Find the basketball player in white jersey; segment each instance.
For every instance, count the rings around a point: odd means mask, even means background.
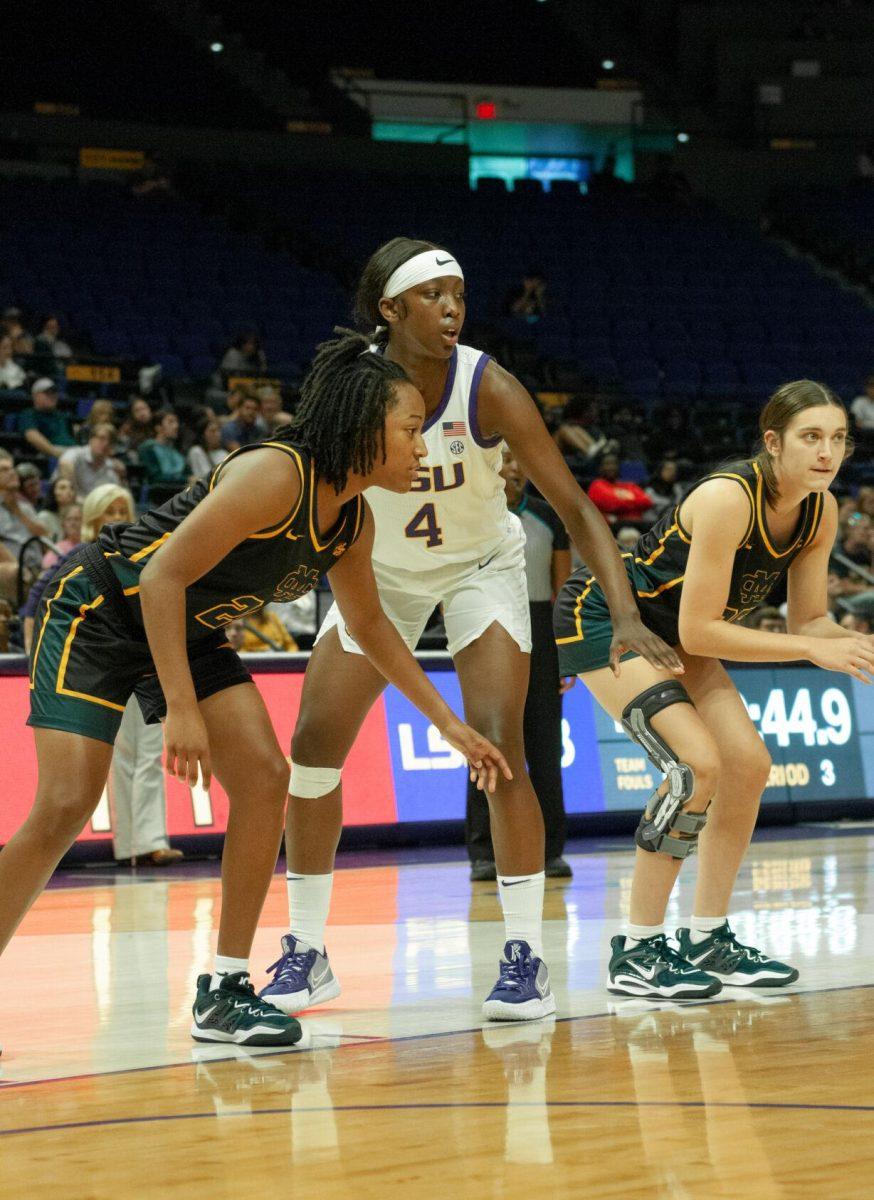
[[[382,606],[410,648],[414,648],[435,606],[442,604],[448,641],[463,695],[467,720],[500,748],[514,773],[488,799],[506,936],[497,982],[482,1008],[486,1019],[537,1019],[556,1010],[543,956],[544,835],[541,811],[527,774],[522,733],[531,643],[521,524],[507,509],[500,471],[505,440],[520,465],[561,517],[582,557],[602,582],[615,626],[610,660],[618,674],[620,654],[633,649],[654,665],[678,672],[683,668],[675,652],[642,625],[610,527],[574,481],[527,391],[487,355],[458,343],[465,317],[464,272],[451,253],[426,242],[397,237],[374,253],[361,276],[356,299],[357,319],[372,330],[375,347],[402,366],[425,398],[427,459],[408,497],[370,488],[367,498],[376,522],[373,564]],[[337,996],[341,990],[325,954],[324,931],[329,909],[335,853],[342,826],[341,769],[365,716],[386,684],[350,636],[335,604],[325,618],[307,670],[292,748],[292,769],[286,831],[290,930],[263,996],[290,1014]]]

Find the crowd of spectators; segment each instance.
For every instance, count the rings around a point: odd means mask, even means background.
[[[82,506],[97,488],[129,489],[136,507],[160,503],[216,467],[233,451],[271,436],[291,419],[295,399],[267,377],[268,361],[256,331],[242,331],[223,354],[204,390],[174,403],[174,392],[158,387],[148,394],[105,388],[87,401],[71,397],[64,370],[78,343],[66,333],[58,313],[27,325],[20,309],[6,308],[0,321],[0,410],[4,429],[0,453],[0,645],[9,632],[15,642],[15,612],[6,618],[3,602],[20,609],[32,583],[81,540]],[[591,391],[571,395],[562,406],[544,409],[556,442],[574,475],[609,522],[622,549],[631,549],[638,534],[678,501],[690,482],[715,464],[748,453],[754,431],[726,415],[668,402],[660,409],[647,412],[618,393]],[[870,589],[874,489],[862,486],[855,495],[847,488],[829,588],[834,616],[840,618],[843,605]],[[246,649],[291,649],[308,642],[316,617],[283,607],[236,630]],[[874,374],[850,406],[854,437],[864,458],[874,445]],[[522,317],[545,311],[545,278],[540,268],[530,267],[508,303]]]
[[[132,520],[145,506],[163,502],[219,465],[230,452],[268,437],[291,420],[295,396],[286,399],[278,386],[264,378],[267,363],[258,335],[249,331],[238,336],[222,358],[200,404],[188,396],[174,406],[172,392],[158,388],[149,395],[104,386],[102,394],[84,399],[68,387],[65,366],[76,354],[56,313],[26,326],[19,308],[4,309],[0,334],[0,652],[26,648],[38,595],[59,564],[108,521]],[[315,632],[315,613],[304,606],[284,605],[248,621],[243,632],[246,650],[294,650]],[[95,517],[94,503],[104,504]]]

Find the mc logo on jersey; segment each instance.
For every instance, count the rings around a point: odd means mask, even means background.
[[[424,466],[420,468],[418,474],[411,487],[411,492],[427,492],[432,491],[436,493],[453,490],[462,486],[465,482],[465,469],[463,463],[452,463],[452,475],[451,480],[447,481],[444,467],[439,465],[432,468]]]

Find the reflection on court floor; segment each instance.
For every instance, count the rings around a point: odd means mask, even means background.
[[[357,869],[338,872],[327,947],[344,993],[306,1018],[303,1048],[281,1053],[195,1045],[188,1036],[195,977],[211,964],[219,906],[218,880],[167,876],[135,881],[83,872],[80,885],[43,895],[3,960],[0,1037],[4,1045],[0,1094],[1,1197],[33,1193],[35,1173],[47,1196],[191,1196],[199,1186],[216,1196],[239,1195],[239,1179],[268,1187],[278,1171],[294,1195],[324,1194],[504,1196],[523,1185],[514,1172],[538,1169],[537,1185],[558,1196],[843,1197],[870,1195],[872,1097],[865,1067],[874,1049],[869,1011],[874,972],[874,919],[869,894],[874,837],[863,831],[754,845],[741,877],[732,921],[739,936],[800,967],[802,979],[788,993],[727,990],[712,1003],[684,1005],[612,998],[604,989],[605,952],[627,906],[633,856],[627,852],[575,855],[573,881],[547,888],[545,948],[559,1007],[557,1020],[483,1027],[479,1004],[493,981],[502,938],[495,885],[470,885],[461,862]],[[274,879],[252,962],[262,967],[273,960],[286,915],[285,881]],[[689,915],[694,876],[689,871],[668,916],[676,925]]]

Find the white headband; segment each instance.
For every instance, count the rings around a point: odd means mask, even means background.
[[[463,279],[463,273],[459,264],[448,251],[428,250],[415,256],[396,269],[389,278],[383,290],[383,297],[388,298],[395,298],[407,289],[440,276],[455,275]]]

